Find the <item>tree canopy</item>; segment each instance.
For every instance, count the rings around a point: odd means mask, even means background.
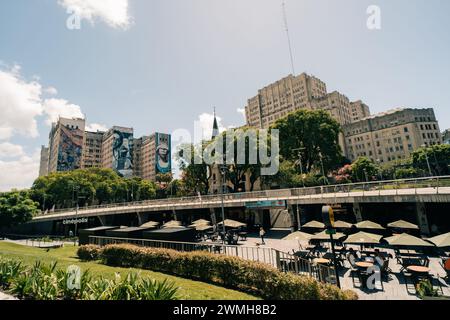
[[[31,220],[34,214],[38,213],[38,203],[30,199],[27,191],[14,191],[7,193],[0,193],[0,227],[10,227],[25,223]]]

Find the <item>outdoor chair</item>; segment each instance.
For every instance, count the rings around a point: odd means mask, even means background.
[[[385,277],[386,279],[390,279],[390,275],[392,272],[392,271],[389,267],[389,259],[385,259],[382,267],[381,268],[381,273],[382,277]]]

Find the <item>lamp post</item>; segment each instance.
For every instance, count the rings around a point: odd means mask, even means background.
[[[426,148],[428,147],[424,144],[421,146],[423,149],[425,154],[427,165],[429,172],[430,177],[433,176],[429,160],[427,150]]]
[[[327,183],[328,185],[328,179],[325,174],[323,159],[323,156],[321,151],[319,147],[319,155],[321,164],[322,176],[325,177]]]
[[[302,148],[293,149],[292,151],[294,152],[298,151],[299,161],[301,177],[303,188],[305,188],[304,175],[303,169],[302,156],[301,151],[305,150],[307,148],[302,147]]]
[[[381,166],[381,161],[382,160],[378,159],[376,160],[379,166],[380,172],[381,181],[383,181],[383,172]]]
[[[225,223],[225,217],[224,200],[224,196],[226,184],[226,173],[228,169],[227,168],[225,161],[225,155],[224,157],[224,163],[220,165],[220,170],[222,175],[221,192],[221,210],[222,214],[223,232],[223,242],[225,243],[226,230]]]

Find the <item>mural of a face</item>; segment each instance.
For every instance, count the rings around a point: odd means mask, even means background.
[[[77,129],[72,129],[62,126],[61,129],[61,143],[58,150],[58,156],[57,171],[68,171],[75,170],[81,168],[82,148],[82,134],[81,130]]]
[[[157,139],[156,144],[157,142],[156,155],[156,162],[157,172],[162,173],[169,173],[171,170],[170,146],[170,135],[162,134],[157,134]]]
[[[115,131],[113,135],[114,136],[113,147],[113,169],[117,171],[121,176],[126,177],[132,177],[133,172],[132,150],[131,145],[132,133],[123,132]]]

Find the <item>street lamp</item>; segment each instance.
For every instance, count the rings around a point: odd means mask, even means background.
[[[226,230],[225,223],[225,217],[224,200],[224,196],[226,184],[226,174],[228,169],[226,165],[225,158],[225,154],[224,156],[224,160],[223,164],[220,165],[220,171],[222,175],[221,196],[221,205],[223,229],[223,242],[225,243]]]
[[[381,161],[382,160],[378,159],[376,160],[379,166],[380,171],[381,181],[383,181],[383,171],[381,167]]]
[[[423,144],[421,147],[423,148],[425,155],[428,168],[430,177],[433,176],[429,160],[427,150],[427,145]]]
[[[319,155],[321,164],[322,176],[325,177],[327,183],[328,185],[328,179],[325,174],[323,159],[323,156],[321,151],[319,147]]]
[[[302,156],[301,151],[305,150],[307,148],[302,147],[302,148],[293,149],[292,151],[294,152],[298,151],[299,161],[301,176],[303,188],[305,188],[304,175],[303,169]]]

